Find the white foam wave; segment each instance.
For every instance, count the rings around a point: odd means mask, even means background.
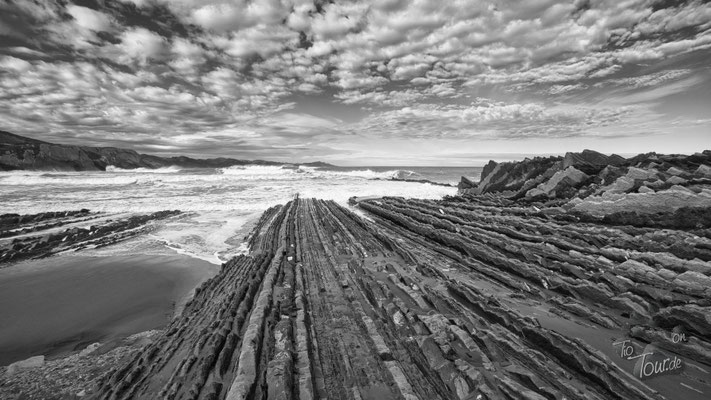
[[[316,171],[315,174],[322,174],[329,177],[337,177],[360,178],[373,180],[376,179],[421,179],[420,175],[412,171],[404,170],[391,170],[379,172],[369,169],[364,170],[336,171]]]
[[[234,166],[227,168],[221,168],[217,170],[219,174],[237,177],[246,180],[262,180],[275,178],[289,180],[314,179],[338,179],[340,180],[358,178],[368,180],[412,179],[413,180],[422,179],[422,176],[413,171],[401,170],[375,171],[371,169],[335,170],[327,170],[316,167],[300,166],[297,168],[288,168],[281,166]]]
[[[0,184],[4,185],[21,186],[56,185],[71,185],[69,186],[84,185],[88,186],[97,185],[124,185],[138,183],[138,179],[133,176],[120,175],[116,176],[100,175],[97,173],[90,173],[86,175],[80,175],[83,173],[75,173],[54,173],[32,174],[0,174]]]
[[[281,166],[270,166],[250,165],[245,166],[235,166],[224,168],[218,168],[217,172],[224,175],[241,176],[246,176],[267,175],[272,176],[276,175],[293,174],[295,170],[285,168]]]
[[[142,173],[163,174],[176,173],[182,171],[181,167],[175,166],[171,166],[153,169],[147,168],[124,169],[110,165],[106,167],[106,172],[119,173]]]
[[[179,251],[213,262],[224,261],[242,251],[239,246],[245,235],[246,216],[259,216],[267,207],[288,202],[298,192],[301,196],[333,200],[345,206],[351,196],[399,196],[421,198],[438,198],[455,193],[457,189],[427,184],[391,181],[392,177],[414,179],[408,171],[394,170],[387,171],[361,170],[335,171],[303,166],[297,170],[278,167],[250,166],[216,170],[209,169],[199,170],[188,169],[172,173],[157,173],[128,171],[94,172],[22,172],[0,173],[0,213],[13,213],[30,214],[48,211],[74,210],[83,208],[111,213],[145,213],[175,208],[192,214],[184,219],[170,220],[160,225],[152,234],[164,244]]]

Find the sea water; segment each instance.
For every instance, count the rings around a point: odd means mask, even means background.
[[[296,195],[332,200],[344,205],[351,196],[397,196],[430,199],[456,194],[456,184],[463,175],[474,181],[480,180],[481,167],[381,167],[359,168],[340,167],[236,166],[216,169],[182,169],[177,167],[126,170],[110,167],[106,171],[88,172],[48,172],[22,171],[0,172],[0,213],[34,214],[42,212],[86,209],[117,215],[178,209],[186,213],[181,217],[156,223],[153,230],[149,235],[102,250],[102,255],[147,253],[167,248],[217,264],[245,251],[244,238],[259,215],[269,207],[289,201]],[[426,183],[395,181],[391,179],[425,180],[453,185],[449,187]]]

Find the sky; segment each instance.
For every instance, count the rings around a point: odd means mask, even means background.
[[[595,0],[556,1],[542,0],[378,0],[356,1],[289,0],[95,0],[87,1],[0,0],[0,129],[50,142],[79,145],[127,147],[148,154],[257,159],[303,162],[320,160],[341,165],[481,165],[491,158],[501,160],[592,149],[606,153],[635,154],[642,152],[691,153],[711,148],[711,5],[709,1]]]

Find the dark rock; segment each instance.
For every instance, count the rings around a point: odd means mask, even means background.
[[[586,149],[579,153],[567,152],[563,160],[563,169],[574,167],[588,174],[597,174],[599,171],[608,166],[619,166],[628,161],[622,157],[617,155],[607,156],[601,153],[591,150]]]

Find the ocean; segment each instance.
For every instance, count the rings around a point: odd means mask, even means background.
[[[243,242],[253,223],[264,210],[274,205],[286,203],[296,195],[333,200],[345,205],[351,196],[397,196],[432,199],[455,194],[456,188],[423,183],[394,181],[390,178],[421,180],[457,185],[462,175],[478,182],[482,167],[304,167],[294,168],[274,166],[236,166],[228,168],[208,169],[183,169],[176,167],[126,170],[110,167],[104,172],[52,172],[22,171],[0,172],[0,213],[32,214],[49,211],[75,210],[83,208],[117,215],[178,209],[186,213],[180,218],[157,222],[151,234],[101,250],[102,255],[125,255],[151,252],[162,246],[218,265],[245,250]]]

